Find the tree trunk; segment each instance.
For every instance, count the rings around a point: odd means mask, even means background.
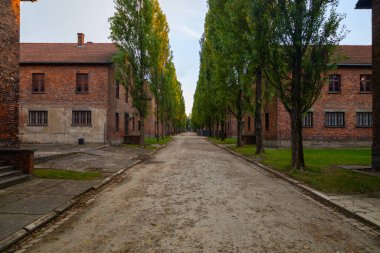
[[[256,94],[255,123],[255,127],[256,147],[256,154],[260,154],[264,153],[263,137],[262,124],[261,111],[262,113],[262,71],[261,67],[258,67],[256,73]]]
[[[302,47],[302,31],[303,27],[301,18],[297,18],[295,21],[294,44],[294,51],[292,71],[291,96],[291,102],[290,100],[291,107],[290,111],[291,123],[291,147],[292,159],[291,163],[292,169],[303,170],[305,166],[303,149],[302,126],[302,99],[301,101],[302,93]],[[296,3],[297,12],[300,13],[302,12],[302,0],[297,0]]]
[[[379,99],[380,93],[380,1],[378,0],[376,1],[372,1],[372,25],[373,41],[372,45],[373,61],[373,68],[372,66],[373,74],[373,107],[372,111],[373,119],[373,137],[372,160],[372,169],[380,172],[380,97]]]
[[[242,104],[242,93],[241,89],[239,89],[237,101],[237,147],[243,147],[242,134],[242,128],[243,126],[242,121],[243,117]]]
[[[221,126],[221,141],[225,141],[225,124],[223,120],[220,122]]]
[[[158,105],[159,107],[157,100],[156,102],[156,139],[158,143],[159,141],[159,120]]]
[[[161,121],[161,128],[162,126],[161,133],[161,138],[164,139],[164,123],[162,119]]]
[[[305,166],[304,157],[303,147],[302,136],[302,113],[296,110],[292,110],[290,114],[291,120],[291,147],[292,159],[291,163],[292,169],[303,170]]]
[[[140,144],[141,148],[144,148],[144,136],[145,138],[144,131],[144,118],[140,118]]]
[[[220,139],[219,126],[219,121],[215,121],[217,122],[216,125],[215,135],[218,140]]]

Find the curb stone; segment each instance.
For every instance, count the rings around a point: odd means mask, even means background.
[[[225,150],[230,153],[243,159],[248,162],[253,164],[264,170],[269,172],[277,177],[282,179],[299,188],[305,193],[306,193],[314,199],[318,201],[323,204],[330,206],[344,214],[349,216],[379,230],[380,230],[380,225],[371,220],[359,215],[356,213],[334,202],[326,195],[305,185],[298,181],[294,179],[290,178],[282,173],[275,170],[267,166],[261,164],[251,159],[237,153],[229,149],[218,144],[214,143],[206,138],[207,141],[212,144]]]
[[[154,154],[165,147],[169,144],[174,141],[174,139],[173,137],[170,141],[162,145],[161,145],[156,149],[147,155],[148,156],[150,156]]]
[[[47,223],[51,221],[56,217],[58,216],[58,214],[54,212],[51,212],[41,217],[23,228],[30,233],[31,233],[41,227]]]
[[[64,212],[69,209],[76,204],[76,200],[74,199],[72,199],[61,206],[55,209],[54,212],[57,212],[55,213],[60,214]]]
[[[61,206],[57,208],[53,211],[43,216],[29,224],[22,229],[16,232],[4,239],[0,241],[0,252],[2,252],[9,248],[36,230],[49,222],[53,220],[58,216],[76,204],[77,202],[74,198]],[[75,197],[76,198],[92,190],[97,190],[104,186],[108,183],[115,177],[122,174],[127,170],[143,162],[142,160],[138,160],[108,177],[99,183],[83,192]],[[165,144],[161,146],[152,152],[146,156],[151,156],[159,150],[165,147],[175,139],[173,138],[172,140]],[[109,145],[105,145],[103,146],[96,149],[99,149],[103,148]],[[91,202],[94,200],[93,198]]]
[[[0,241],[0,252],[3,252],[8,248],[22,239],[28,235],[28,232],[24,229],[22,229],[16,232],[4,239]]]

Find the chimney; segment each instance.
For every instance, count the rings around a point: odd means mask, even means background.
[[[78,44],[76,45],[80,46],[84,46],[84,39],[85,35],[82,33],[77,33],[78,37]]]

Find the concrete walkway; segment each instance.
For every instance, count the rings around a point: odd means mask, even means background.
[[[14,243],[53,219],[58,215],[69,208],[75,203],[74,199],[92,189],[96,189],[108,181],[119,172],[133,165],[152,151],[140,149],[125,145],[115,146],[109,146],[90,144],[80,146],[78,145],[23,145],[23,148],[31,149],[35,150],[35,156],[36,160],[35,169],[47,168],[60,170],[89,171],[99,171],[103,173],[104,177],[103,179],[88,181],[45,179],[39,179],[35,178],[27,182],[0,190],[0,252]]]

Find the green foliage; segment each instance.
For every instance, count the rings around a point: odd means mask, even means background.
[[[102,173],[100,172],[82,172],[66,170],[50,169],[35,169],[33,173],[34,177],[40,178],[51,179],[58,179],[79,180],[94,180],[98,179],[102,177]]]
[[[143,147],[144,141],[144,119],[149,114],[148,107],[149,101],[154,100],[158,109],[157,112],[157,122],[162,121],[168,129],[184,129],[186,118],[184,101],[182,93],[181,86],[177,80],[175,68],[172,59],[169,42],[169,27],[164,13],[163,13],[157,0],[115,0],[116,13],[110,18],[111,30],[111,35],[110,37],[119,49],[118,54],[113,58],[116,68],[116,79],[126,86],[133,99],[133,105],[137,110],[142,124],[141,131],[141,144]]]

